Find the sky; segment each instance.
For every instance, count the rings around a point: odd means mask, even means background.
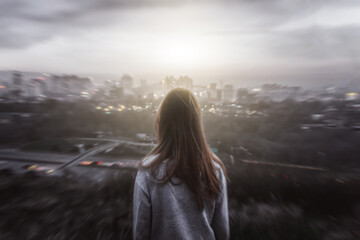
[[[238,87],[254,86],[264,82],[306,86],[341,85],[350,81],[360,81],[360,0],[354,0],[183,0],[89,0],[85,1],[63,0],[42,1],[38,0],[0,0],[0,70],[15,70],[88,75],[98,78],[118,78],[124,73],[130,74],[136,80],[145,79],[149,82],[159,82],[168,75],[188,75],[194,79],[195,84],[206,84],[212,82],[234,83]]]

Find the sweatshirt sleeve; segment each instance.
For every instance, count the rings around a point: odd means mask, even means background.
[[[227,240],[230,238],[229,225],[228,207],[227,190],[227,186],[226,179],[223,173],[222,169],[220,169],[220,174],[219,178],[221,186],[221,192],[215,204],[215,210],[213,219],[212,223],[212,227],[214,231],[216,239]]]
[[[139,171],[136,177],[134,186],[133,203],[133,239],[135,240],[146,239],[150,239],[151,227],[151,199],[149,194],[145,172],[141,172]]]

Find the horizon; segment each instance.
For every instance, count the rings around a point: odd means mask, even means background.
[[[130,73],[125,72],[118,75],[102,74],[93,74],[79,73],[67,72],[69,73],[61,72],[52,72],[30,71],[21,71],[21,69],[13,69],[11,70],[0,70],[0,83],[5,81],[10,80],[11,75],[14,71],[19,72],[25,75],[25,79],[29,80],[36,77],[41,77],[41,75],[56,75],[60,76],[65,75],[75,75],[81,77],[88,77],[92,79],[94,83],[99,84],[104,84],[104,82],[108,80],[115,81],[120,80],[123,75],[129,75],[133,78],[134,82],[134,87],[140,87],[142,81],[146,80],[147,84],[153,86],[161,83],[166,77],[171,76],[175,77],[176,79],[182,76],[187,76],[194,80],[194,86],[206,86],[212,83],[215,83],[219,85],[225,85],[229,84],[234,86],[234,89],[238,89],[242,88],[251,89],[261,88],[263,85],[270,84],[276,84],[281,86],[296,87],[300,87],[304,90],[322,91],[330,87],[334,87],[338,89],[346,88],[351,89],[354,91],[360,91],[360,81],[353,80],[333,82],[319,82],[315,83],[304,84],[295,80],[291,81],[288,78],[283,81],[269,81],[264,80],[246,84],[242,83],[227,81],[217,80],[219,81],[209,81],[200,83],[195,79],[191,76],[184,74],[176,75],[170,74],[162,77],[153,81],[148,81],[148,79],[140,78],[136,78]],[[8,75],[8,79],[5,79],[2,74]]]

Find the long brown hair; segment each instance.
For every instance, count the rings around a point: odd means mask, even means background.
[[[163,182],[171,181],[171,177],[174,175],[186,183],[190,189],[196,196],[197,201],[201,209],[204,209],[205,204],[212,204],[219,194],[221,190],[219,181],[216,175],[216,168],[212,160],[218,163],[227,177],[225,168],[222,162],[210,149],[206,141],[201,120],[201,113],[199,105],[195,97],[189,90],[181,88],[175,88],[168,93],[161,103],[156,118],[156,131],[158,140],[158,144],[146,157],[156,154],[156,158],[148,165],[140,164],[140,169],[151,169],[151,173],[155,177],[159,165],[166,159],[172,159],[174,164],[167,164],[165,174],[160,181]]]

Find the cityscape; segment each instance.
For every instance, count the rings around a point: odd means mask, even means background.
[[[40,229],[57,226],[53,233],[74,234],[81,229],[87,229],[88,222],[80,212],[90,207],[93,220],[103,219],[103,214],[108,212],[109,221],[101,224],[115,229],[103,233],[106,239],[113,239],[121,232],[126,240],[131,238],[131,194],[133,181],[139,162],[156,144],[155,119],[159,104],[168,91],[177,87],[190,89],[199,101],[207,140],[212,151],[224,162],[231,180],[229,186],[231,235],[243,234],[251,239],[274,234],[283,239],[292,239],[292,233],[286,234],[281,230],[284,226],[301,232],[296,239],[311,239],[310,235],[319,237],[340,235],[340,239],[358,234],[357,221],[359,193],[357,189],[360,183],[359,147],[360,141],[360,100],[358,87],[345,88],[326,87],[322,90],[306,90],[296,86],[285,86],[278,84],[264,84],[256,88],[235,88],[232,84],[212,83],[197,86],[196,80],[188,76],[166,76],[156,84],[147,84],[144,79],[136,86],[130,74],[123,74],[119,80],[104,80],[100,85],[91,78],[72,75],[27,74],[19,71],[10,71],[1,78],[0,117],[0,175],[2,182],[0,190],[4,192],[0,200],[5,204],[8,198],[17,199],[22,196],[13,190],[13,186],[27,196],[20,205],[15,201],[3,210],[1,226],[11,223],[13,217],[24,219],[21,225],[26,231],[19,234],[9,228],[3,233],[21,238],[35,234],[37,239],[48,239],[50,235],[43,234],[43,230],[33,233],[33,226]],[[80,211],[75,219],[83,221],[65,228],[61,227],[60,221],[72,222],[63,211]],[[93,239],[103,228],[93,224],[92,230],[87,232],[86,238]],[[124,215],[113,214],[113,206],[121,210]],[[46,219],[49,224],[39,225],[36,219]],[[20,209],[16,215],[11,214],[12,209]],[[32,211],[26,212],[27,204],[31,206]],[[259,219],[268,219],[272,222],[263,222]],[[319,227],[318,223],[324,224],[328,227]],[[46,205],[49,211],[42,211]],[[31,212],[40,210],[43,214]]]
[[[44,73],[23,73],[19,71],[3,71],[0,80],[0,101],[4,104],[18,103],[37,104],[47,101],[72,102],[87,102],[95,109],[106,114],[112,114],[122,111],[155,111],[160,101],[171,89],[179,87],[191,90],[201,103],[201,110],[206,114],[213,114],[222,116],[243,117],[252,117],[266,113],[266,111],[255,111],[248,106],[260,103],[278,103],[283,101],[308,102],[321,102],[326,106],[321,111],[311,113],[308,117],[299,127],[303,130],[325,128],[349,128],[355,130],[360,129],[360,122],[358,113],[360,113],[360,82],[353,82],[350,86],[339,88],[332,86],[325,87],[321,90],[306,90],[296,86],[288,86],[277,84],[264,84],[256,88],[235,88],[233,84],[213,83],[206,85],[196,85],[196,81],[186,75],[177,77],[167,76],[156,84],[147,84],[146,80],[139,80],[140,84],[134,85],[135,80],[128,74],[124,74],[117,80],[105,80],[101,83],[97,83],[90,77],[80,77],[76,75],[51,75]],[[15,114],[29,119],[29,112],[2,112],[1,123],[6,125],[11,123]],[[343,109],[337,108],[338,103],[343,103]]]
[[[124,74],[117,80],[112,80],[108,79],[101,81],[95,81],[90,77],[80,77],[76,75],[51,75],[46,73],[42,73],[13,71],[0,71],[1,75],[0,82],[0,97],[3,102],[18,101],[39,101],[47,99],[52,99],[62,101],[88,100],[101,101],[111,100],[118,101],[125,99],[131,98],[135,100],[144,99],[157,99],[163,97],[170,90],[176,87],[181,87],[191,90],[200,100],[222,103],[227,103],[234,102],[247,97],[252,99],[252,101],[274,101],[278,102],[287,99],[292,99],[296,101],[316,101],[329,102],[333,100],[355,101],[359,99],[360,84],[359,81],[353,81],[346,83],[343,87],[325,86],[321,89],[303,89],[298,86],[288,86],[275,83],[267,83],[254,88],[237,88],[232,84],[225,84],[223,81],[213,82],[206,85],[197,85],[191,77],[184,75],[177,78],[173,76],[167,76],[162,80],[157,83],[148,84],[146,80],[142,79],[137,82],[141,83],[135,85],[135,80],[128,74]]]
[[[249,240],[360,240],[360,0],[318,0],[314,1],[292,0],[221,1],[105,0],[80,1],[54,0],[48,3],[37,0],[1,0],[0,7],[0,240],[89,240],[138,239],[137,233],[143,230],[134,222],[145,221],[148,227],[168,230],[172,239],[191,239],[183,236],[197,236],[192,239]],[[156,184],[143,174],[145,159],[158,150],[164,154],[151,165],[151,176],[160,172],[158,166],[174,156],[176,165],[166,164],[166,173],[180,178],[180,185],[171,180]],[[192,194],[203,207],[204,200],[210,200],[211,210],[194,208]],[[167,189],[165,194],[158,194],[151,186]],[[217,172],[216,156],[224,167]],[[201,236],[204,227],[213,238]],[[226,237],[218,237],[220,224]],[[146,215],[141,213],[143,207],[148,210]],[[142,239],[158,239],[152,235]],[[169,203],[179,206],[175,211]],[[156,208],[167,214],[157,214]]]

